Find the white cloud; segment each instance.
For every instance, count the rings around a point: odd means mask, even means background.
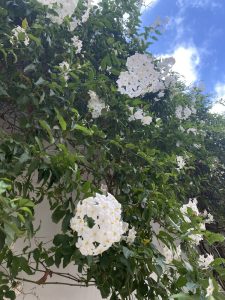
[[[141,5],[141,10],[142,12],[149,8],[151,8],[157,4],[160,0],[141,0],[140,2],[142,6]]]
[[[161,56],[166,57],[171,56],[175,58],[176,62],[174,66],[173,67],[173,71],[179,73],[183,79],[184,82],[188,85],[192,84],[193,83],[198,79],[198,75],[197,68],[199,66],[200,62],[200,57],[196,47],[192,46],[185,47],[183,46],[178,46],[174,51],[174,52],[169,54],[163,55]]]
[[[216,98],[215,103],[211,109],[210,111],[211,113],[220,114],[224,114],[225,112],[225,106],[222,104],[218,102],[218,101],[222,99],[225,100],[225,82],[218,82],[215,86],[215,94]]]
[[[221,3],[219,3],[219,0],[177,0],[177,4],[183,8],[186,7],[203,8],[211,7],[212,8],[220,7],[221,5]]]

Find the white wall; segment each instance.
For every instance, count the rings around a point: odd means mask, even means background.
[[[36,299],[44,300],[48,300],[52,298],[55,300],[100,300],[102,299],[98,290],[94,287],[86,288],[65,286],[61,285],[45,285],[41,286],[24,282],[24,287],[25,299],[23,295],[18,296],[17,299],[33,300]],[[43,241],[48,241],[53,239],[54,235],[61,232],[59,225],[53,223],[51,219],[50,213],[50,209],[47,201],[45,201],[40,204],[35,212],[35,224],[37,225],[41,222],[41,230],[37,233],[37,237],[41,237]],[[75,265],[71,265],[65,269],[59,269],[63,272],[67,272],[76,275],[77,271]],[[24,277],[29,279],[36,280],[40,279],[44,275],[38,271],[35,276],[28,276],[24,273]],[[19,251],[24,245],[23,241],[19,241],[15,247],[15,252]],[[54,276],[47,281],[62,281],[61,277]],[[53,267],[52,270],[59,271],[57,268]]]

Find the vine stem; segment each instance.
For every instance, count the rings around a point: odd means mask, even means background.
[[[42,285],[64,285],[69,286],[84,287],[95,286],[95,284],[87,284],[89,285],[71,283],[63,282],[45,282],[41,284]],[[36,282],[38,281],[36,281],[20,277],[16,277],[13,279],[19,280],[25,282],[32,283],[38,285],[41,285]],[[9,275],[5,274],[4,275],[4,276],[9,277],[10,277]]]

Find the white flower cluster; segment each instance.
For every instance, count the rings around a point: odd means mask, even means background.
[[[205,210],[203,214],[199,212],[197,205],[198,203],[196,198],[192,198],[194,199],[189,199],[189,200],[188,204],[183,205],[180,209],[180,210],[186,223],[191,223],[191,219],[189,218],[189,214],[188,209],[192,209],[191,210],[194,215],[204,217],[205,219],[199,226],[198,230],[205,231],[206,229],[205,224],[208,223],[212,223],[214,220],[212,215]],[[193,234],[189,234],[189,237],[195,245],[199,245],[200,241],[203,240],[203,235],[198,233],[192,233]],[[194,231],[194,228],[190,228],[188,231],[191,233],[193,231]]]
[[[203,269],[207,269],[209,266],[214,260],[214,258],[212,254],[207,254],[206,256],[202,255],[199,256],[199,266]]]
[[[76,36],[74,36],[71,40],[73,45],[77,50],[76,49],[76,54],[79,54],[80,53],[82,49],[82,45],[83,45],[81,40],[78,40],[80,39]]]
[[[65,61],[63,61],[63,62],[59,64],[59,69],[60,67],[61,74],[66,82],[67,80],[68,82],[69,76],[69,72],[71,71],[69,63]]]
[[[192,107],[191,105],[190,109],[188,106],[183,107],[180,105],[176,107],[176,109],[175,114],[177,118],[181,120],[185,120],[189,118],[192,114],[196,114],[196,110],[193,105]]]
[[[78,203],[75,216],[71,219],[70,223],[71,229],[75,232],[77,232],[78,238],[76,245],[79,249],[82,254],[86,256],[89,255],[98,255],[102,253],[108,249],[115,243],[120,241],[123,233],[124,233],[123,224],[121,217],[121,204],[109,193],[106,195],[102,195],[97,193],[95,197],[90,197],[83,200]],[[89,224],[91,219],[92,225]]]
[[[75,9],[77,5],[77,1],[71,0],[63,1],[65,0],[37,0],[44,5],[47,5],[52,7],[56,2],[57,6],[56,11],[58,15],[59,16],[49,15],[48,16],[52,21],[53,22],[58,24],[62,24],[66,16],[71,16],[74,12]]]
[[[206,212],[206,217],[205,223],[208,223],[209,224],[214,222],[214,218],[212,214],[208,213],[207,212],[208,211],[204,211]]]
[[[132,114],[128,119],[129,121],[140,120],[143,125],[150,125],[152,121],[152,117],[151,116],[147,116],[141,108],[138,108],[134,113],[134,107],[129,107],[129,109]]]
[[[56,11],[58,15],[59,16],[48,15],[54,23],[62,24],[64,20],[65,17],[67,16],[71,17],[74,12],[76,8],[77,4],[78,1],[72,0],[66,0],[68,1],[62,0],[37,0],[44,5],[52,6],[55,2],[57,5]],[[90,13],[91,8],[95,3],[95,1],[91,0],[85,0],[85,4],[87,8],[83,16],[82,17],[81,21],[77,20],[76,19],[71,22],[71,28],[69,29],[74,30],[79,24],[84,23],[88,20]]]
[[[177,166],[178,164],[178,170],[179,170],[183,169],[186,164],[186,162],[183,156],[176,156]]]
[[[127,222],[123,222],[123,227],[124,235],[122,236],[123,240],[124,240],[129,244],[130,244],[134,243],[137,233],[134,227],[133,226],[130,230],[129,228],[129,224]]]
[[[165,84],[169,85],[171,78],[168,80],[169,77],[168,74],[170,66],[167,62],[172,63],[172,60],[164,59],[164,61],[159,62],[158,65],[161,69],[157,69],[157,64],[152,57],[146,54],[142,54],[136,53],[136,54],[128,58],[126,64],[128,71],[121,72],[121,73],[117,81],[118,89],[121,94],[126,94],[132,98],[142,96],[149,92],[155,92],[153,93],[159,92],[165,88]]]
[[[198,131],[196,128],[190,128],[188,129],[187,130],[188,135],[190,133],[191,133],[195,135],[197,135]]]
[[[90,97],[90,99],[88,103],[88,107],[91,112],[92,116],[94,119],[99,117],[100,115],[101,117],[102,110],[106,108],[106,106],[103,100],[101,100],[95,92],[90,90],[88,93]]]
[[[189,199],[189,200],[188,204],[183,205],[180,209],[180,210],[183,215],[184,219],[187,223],[191,223],[191,221],[189,217],[188,216],[188,208],[192,210],[192,211],[196,216],[200,216],[198,215],[200,214],[198,209],[197,204],[198,203],[196,198],[192,198],[194,199]]]
[[[194,245],[198,246],[203,239],[203,235],[202,234],[198,234],[194,233],[196,234],[190,234],[189,237],[191,241],[192,241]]]
[[[10,43],[14,45],[15,44],[16,44],[20,41],[22,40],[25,46],[28,46],[30,41],[29,37],[26,32],[21,26],[18,26],[12,30],[12,35],[10,39]]]
[[[165,245],[164,244],[162,248],[163,252],[164,257],[165,255],[165,260],[166,264],[172,264],[170,263],[174,260],[180,260],[181,256],[181,251],[182,253],[180,245],[176,247],[176,251],[174,251],[169,248]]]
[[[172,68],[175,63],[175,59],[172,57],[167,57],[163,58],[160,58],[158,62],[157,63],[157,68],[161,75],[160,78],[160,80],[164,83],[165,87],[170,87],[168,86],[173,85],[175,84],[177,79],[175,75],[173,74],[172,73]],[[159,94],[158,96],[160,97]]]

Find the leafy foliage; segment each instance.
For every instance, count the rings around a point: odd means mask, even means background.
[[[221,289],[225,275],[222,245],[224,238],[219,232],[219,227],[224,217],[224,144],[225,119],[210,114],[207,99],[197,87],[189,90],[177,79],[176,85],[165,88],[163,95],[157,102],[157,93],[148,93],[142,98],[130,98],[119,93],[116,82],[121,71],[126,70],[126,59],[136,53],[146,54],[151,43],[159,33],[160,28],[149,27],[140,33],[139,0],[102,0],[99,5],[93,7],[88,20],[71,29],[72,18],[68,16],[60,25],[51,18],[57,14],[55,9],[42,4],[35,0],[20,0],[8,1],[0,0],[0,117],[2,121],[0,151],[0,263],[8,272],[0,271],[0,298],[16,299],[13,288],[22,270],[28,277],[44,266],[45,276],[41,283],[45,283],[54,268],[74,263],[78,266],[79,275],[71,275],[67,280],[73,280],[82,285],[96,285],[103,298],[118,299],[130,299],[131,295],[139,299],[224,299]],[[123,220],[136,229],[138,235],[132,245],[122,240],[98,257],[82,256],[76,246],[78,236],[71,231],[69,224],[78,202],[101,191],[101,183],[107,185],[108,190],[122,204]],[[12,243],[22,236],[28,239],[35,238],[37,228],[32,229],[34,210],[42,201],[49,202],[53,222],[61,224],[61,231],[55,237],[49,247],[40,242],[34,246],[26,247],[19,256],[14,255]],[[194,197],[198,198],[200,212],[206,209],[213,214],[217,222],[208,225],[205,231],[199,227],[205,217],[188,212],[192,223],[185,222],[180,209],[181,205]],[[89,91],[94,91],[106,105],[98,118],[93,118],[88,106],[90,98]],[[199,268],[198,262],[199,252],[212,252],[211,244],[216,251],[216,259],[207,270]],[[138,120],[130,121],[130,107],[143,110],[152,117],[152,123],[146,127]],[[160,244],[175,250],[179,242],[184,256],[167,263]],[[180,106],[195,106],[197,112],[183,121],[176,117],[176,108]],[[85,1],[79,1],[73,16],[80,20],[86,9]],[[190,233],[203,235],[204,239],[198,247],[193,246]],[[82,52],[77,54],[77,47],[70,41],[75,35],[82,41]],[[13,29],[19,26],[23,29],[14,43],[10,41]],[[208,278],[213,278],[214,291],[212,295],[207,296]],[[185,159],[185,166],[179,170],[176,159],[179,155]],[[61,62],[67,62],[69,66],[67,71],[60,69]],[[26,34],[30,42],[25,45]],[[31,267],[31,262],[35,262],[36,268]]]

